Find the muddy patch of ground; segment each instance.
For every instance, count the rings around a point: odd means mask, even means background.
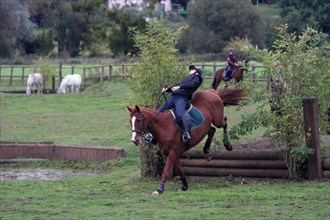
[[[94,173],[81,171],[77,172],[72,171],[65,169],[7,169],[2,169],[4,170],[0,170],[0,180],[57,180],[75,177],[82,177],[80,176],[88,177],[92,177],[100,175],[99,173]]]

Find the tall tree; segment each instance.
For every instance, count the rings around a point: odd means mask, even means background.
[[[30,15],[27,4],[23,1],[19,0],[2,0],[0,3],[0,12],[1,16],[0,23],[0,57],[11,57],[13,54],[15,48],[22,50],[22,41],[32,41],[34,38],[34,33],[36,26],[30,19]]]
[[[138,48],[134,46],[135,43],[132,35],[129,29],[133,27],[139,31],[144,31],[146,24],[146,22],[140,13],[134,13],[134,11],[125,10],[125,9],[123,10],[110,10],[108,16],[111,24],[111,28],[110,33],[108,37],[109,45],[112,51],[115,56],[122,55],[126,56],[130,53],[131,54],[135,54],[138,52]]]
[[[315,0],[311,1],[299,0],[280,0],[280,15],[285,19],[289,26],[288,26],[290,33],[295,31],[300,33],[302,30],[308,26],[319,30],[325,33],[330,33],[330,2],[327,0]]]
[[[242,38],[247,37],[253,40],[252,42],[259,45],[259,47],[264,47],[264,42],[263,38],[262,23],[258,11],[255,9],[250,0],[239,0],[235,1],[229,0],[206,1],[202,0],[197,0],[188,4],[188,17],[187,21],[189,25],[188,33],[186,33],[186,42],[188,51],[200,53],[221,52],[224,46],[229,42],[231,38],[237,37]]]
[[[86,27],[86,21],[83,13],[74,11],[70,2],[64,1],[59,1],[55,3],[55,27],[54,25],[55,33],[55,39],[58,44],[58,53],[66,52],[72,56],[79,56],[80,42],[82,38],[82,34]]]

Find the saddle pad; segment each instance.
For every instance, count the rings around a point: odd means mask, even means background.
[[[198,109],[191,105],[191,107],[188,111],[190,117],[190,121],[191,120],[193,124],[192,129],[196,129],[197,128],[202,124],[204,123],[204,118],[202,114]]]
[[[202,114],[198,109],[191,105],[191,106],[185,113],[184,117],[188,117],[190,121],[192,124],[191,130],[198,128],[200,125],[204,123],[204,118]],[[176,119],[176,118],[175,114],[173,110],[169,110],[172,115],[174,120]]]

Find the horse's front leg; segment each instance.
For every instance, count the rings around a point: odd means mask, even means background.
[[[166,163],[161,179],[161,181],[157,189],[157,190],[152,193],[154,195],[158,195],[163,193],[165,189],[165,185],[167,177],[169,176],[170,172],[173,168],[173,166],[175,162],[178,158],[178,155],[173,152],[171,152],[168,157]]]

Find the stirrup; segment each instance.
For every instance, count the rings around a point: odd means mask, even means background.
[[[182,137],[183,142],[189,142],[191,140],[191,136],[190,136],[189,132],[184,132],[183,136]]]

